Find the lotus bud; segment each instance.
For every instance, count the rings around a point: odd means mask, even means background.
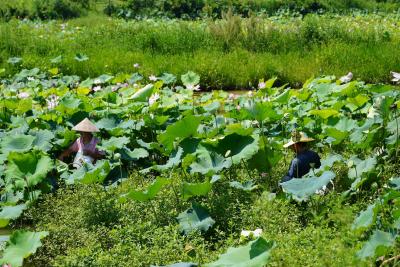
[[[115,153],[114,156],[114,160],[118,160],[119,161],[121,157],[121,154],[119,153]]]
[[[231,155],[231,150],[227,150],[226,154],[225,152],[225,157],[229,157],[230,153]]]
[[[355,161],[352,160],[348,161],[347,165],[350,169],[351,168],[354,166],[354,162]]]

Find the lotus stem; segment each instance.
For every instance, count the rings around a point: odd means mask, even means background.
[[[395,256],[383,261],[379,266],[380,267],[382,267],[388,264],[393,261],[397,262],[400,258],[400,255],[397,255]]]

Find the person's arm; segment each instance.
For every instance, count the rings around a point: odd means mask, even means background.
[[[281,182],[286,182],[296,177],[297,165],[298,162],[297,159],[293,159],[291,162],[290,167],[287,174],[281,179]]]
[[[74,142],[74,143],[61,153],[61,155],[57,158],[62,161],[63,161],[65,157],[68,157],[73,153],[77,151],[77,141]]]

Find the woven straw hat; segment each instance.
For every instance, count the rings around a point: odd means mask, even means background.
[[[87,118],[86,118],[71,129],[73,130],[83,132],[99,132],[99,129]]]
[[[307,136],[304,132],[300,132],[295,130],[291,134],[291,140],[283,146],[286,148],[287,148],[297,143],[308,142],[314,141],[314,139],[312,138],[307,137]]]

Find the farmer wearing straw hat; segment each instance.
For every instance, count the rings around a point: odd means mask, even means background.
[[[67,157],[73,153],[77,153],[76,154],[73,164],[74,168],[78,168],[84,165],[84,163],[95,163],[96,160],[102,158],[104,155],[104,153],[96,148],[96,146],[99,140],[93,136],[93,132],[99,132],[98,128],[87,118],[86,118],[78,124],[71,129],[80,132],[80,137],[66,150],[59,156],[59,159],[62,160]]]
[[[291,161],[290,167],[288,172],[281,180],[281,182],[285,182],[290,180],[294,178],[300,178],[304,175],[308,173],[312,167],[319,168],[321,164],[319,155],[315,152],[308,149],[307,144],[309,142],[314,141],[314,139],[309,137],[303,132],[299,132],[298,130],[294,130],[291,135],[291,139],[288,143],[283,146],[286,148],[290,148],[296,153],[296,157]]]

